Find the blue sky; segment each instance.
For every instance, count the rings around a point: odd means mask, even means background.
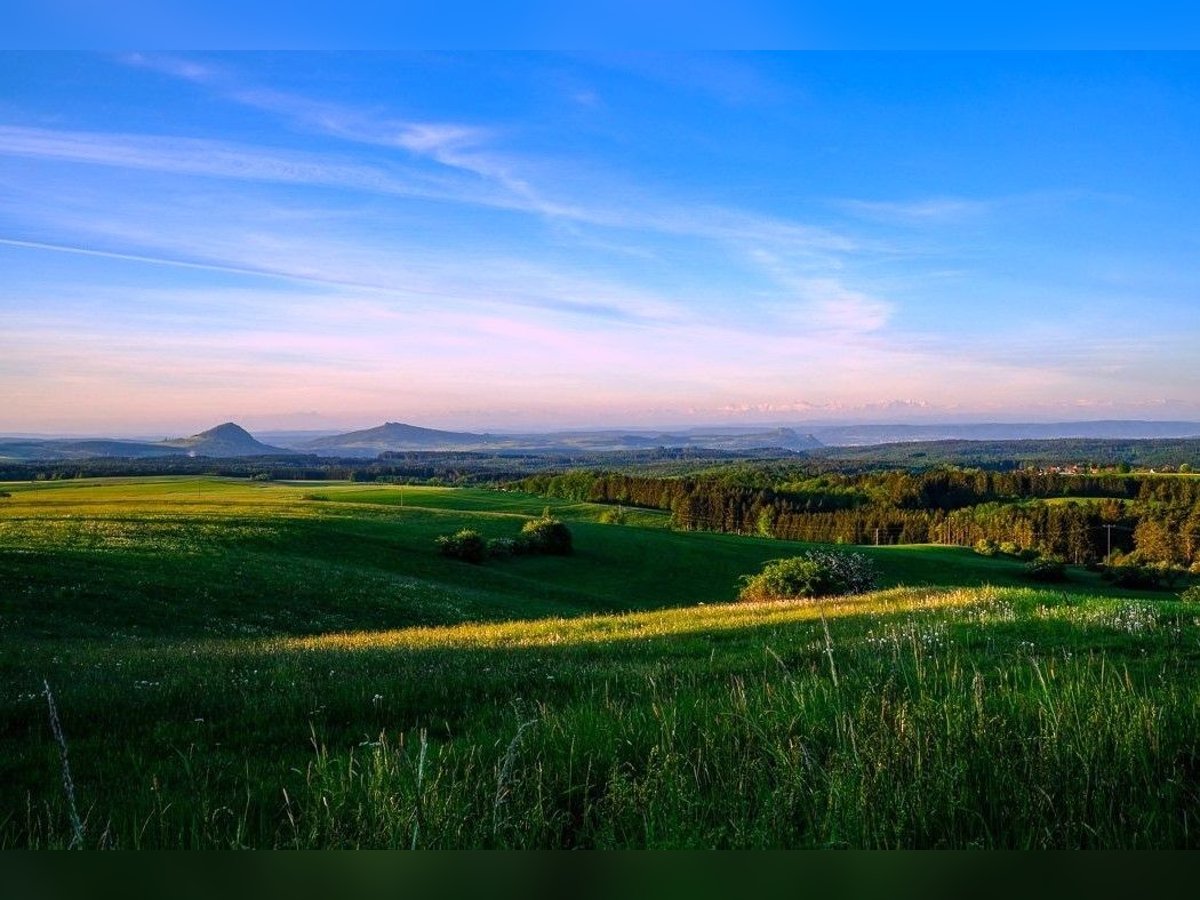
[[[7,54],[0,68],[0,431],[178,433],[233,418],[252,428],[353,427],[397,419],[441,427],[506,428],[780,422],[1200,418],[1200,66],[1194,55],[1138,54],[84,54]]]

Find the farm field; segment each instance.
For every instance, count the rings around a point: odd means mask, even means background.
[[[4,484],[0,519],[0,847],[1195,847],[1200,783],[1200,609],[1165,594],[1118,591],[1083,569],[1052,589],[1031,586],[1016,562],[935,546],[859,547],[878,563],[883,591],[817,603],[737,604],[738,578],[805,547],[778,540],[669,530],[665,513],[632,509],[625,525],[600,524],[602,506],[485,490],[170,477]],[[573,531],[576,552],[570,557],[520,557],[470,565],[437,555],[434,537],[469,526],[489,537],[512,536],[547,506]],[[49,683],[68,751],[77,823],[44,693]]]

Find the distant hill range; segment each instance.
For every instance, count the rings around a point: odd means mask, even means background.
[[[1081,438],[1114,440],[1200,437],[1200,423],[1177,421],[1100,420],[1076,422],[1042,423],[925,424],[921,425],[891,424],[869,424],[814,427],[811,432],[821,443],[831,446],[867,446],[892,443],[962,440],[979,441],[1050,440]]]
[[[619,451],[660,448],[695,448],[743,451],[761,449],[810,450],[821,446],[821,442],[806,434],[800,434],[789,428],[730,433],[602,431],[556,432],[540,434],[497,434],[441,431],[395,422],[389,422],[377,427],[338,435],[325,436],[292,445],[295,450],[329,456],[352,457],[374,457],[384,452],[456,450],[461,451],[520,451],[524,452]]]
[[[919,425],[822,425],[803,431],[787,427],[715,427],[676,431],[607,430],[514,434],[499,434],[445,431],[396,422],[342,434],[316,434],[312,432],[282,432],[274,434],[275,445],[264,443],[231,421],[188,437],[154,442],[100,438],[62,439],[28,436],[0,438],[0,460],[16,461],[174,457],[233,458],[300,454],[327,457],[373,459],[386,452],[453,451],[464,452],[568,454],[666,449],[710,450],[751,455],[766,451],[837,457],[835,449],[949,441],[962,442],[998,442],[1026,440],[1138,440],[1200,437],[1200,423],[1116,420],[1060,423],[1006,423]]]
[[[58,439],[0,438],[0,459],[23,461],[110,458],[145,458],[185,456],[223,458],[277,455],[294,455],[296,451],[270,446],[260,442],[235,423],[225,423],[189,437],[154,442],[134,441],[98,438],[90,439]]]

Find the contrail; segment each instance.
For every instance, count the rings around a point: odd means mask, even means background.
[[[408,286],[387,286],[365,282],[283,272],[275,270],[235,266],[217,263],[207,263],[58,244],[0,237],[0,246],[56,252],[173,267],[258,277],[353,290],[394,298],[398,296],[411,295],[456,301],[469,299],[458,293]],[[603,315],[608,318],[628,318],[616,315],[604,304],[573,303],[557,304],[552,302],[515,299],[508,302],[512,306],[572,313],[587,316]]]
[[[65,245],[5,238],[0,237],[0,245],[29,249],[50,251],[175,267],[307,282],[316,282],[330,284],[345,284],[342,282],[328,281],[307,276],[294,275],[267,270],[233,266],[214,263],[195,262],[170,258],[149,256]]]
[[[25,249],[42,250],[180,268],[259,277],[293,282],[351,289],[393,296],[400,294],[413,294],[435,297],[441,299],[461,299],[455,294],[407,286],[391,288],[368,283],[309,275],[288,273],[275,270],[236,266],[217,263],[196,262],[165,257],[150,256],[82,247],[0,237],[0,245]]]

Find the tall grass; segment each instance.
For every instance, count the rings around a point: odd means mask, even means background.
[[[1108,607],[1030,590],[944,593],[896,592],[819,607],[734,605],[695,611],[700,628],[687,629],[687,611],[647,615],[668,618],[653,634],[596,641],[598,621],[559,622],[559,645],[495,643],[496,625],[460,629],[459,639],[423,648],[396,641],[266,644],[198,656],[192,666],[262,671],[262,684],[224,712],[225,725],[251,729],[234,747],[171,736],[174,760],[129,747],[114,774],[127,780],[89,808],[87,829],[115,846],[468,847],[1195,847],[1200,717],[1191,662],[1176,650],[1197,646],[1198,626],[1180,607]],[[4,845],[67,845],[72,833],[59,795],[44,790],[0,824]],[[324,698],[328,708],[301,713],[293,699],[272,695],[282,679],[331,673],[299,706]],[[182,725],[142,720],[119,704],[106,715],[129,737]],[[72,699],[76,709],[101,688],[97,683]],[[186,663],[182,649],[158,665]],[[286,765],[262,758],[283,748]],[[711,628],[726,615],[737,627]],[[150,661],[125,658],[135,672]]]

